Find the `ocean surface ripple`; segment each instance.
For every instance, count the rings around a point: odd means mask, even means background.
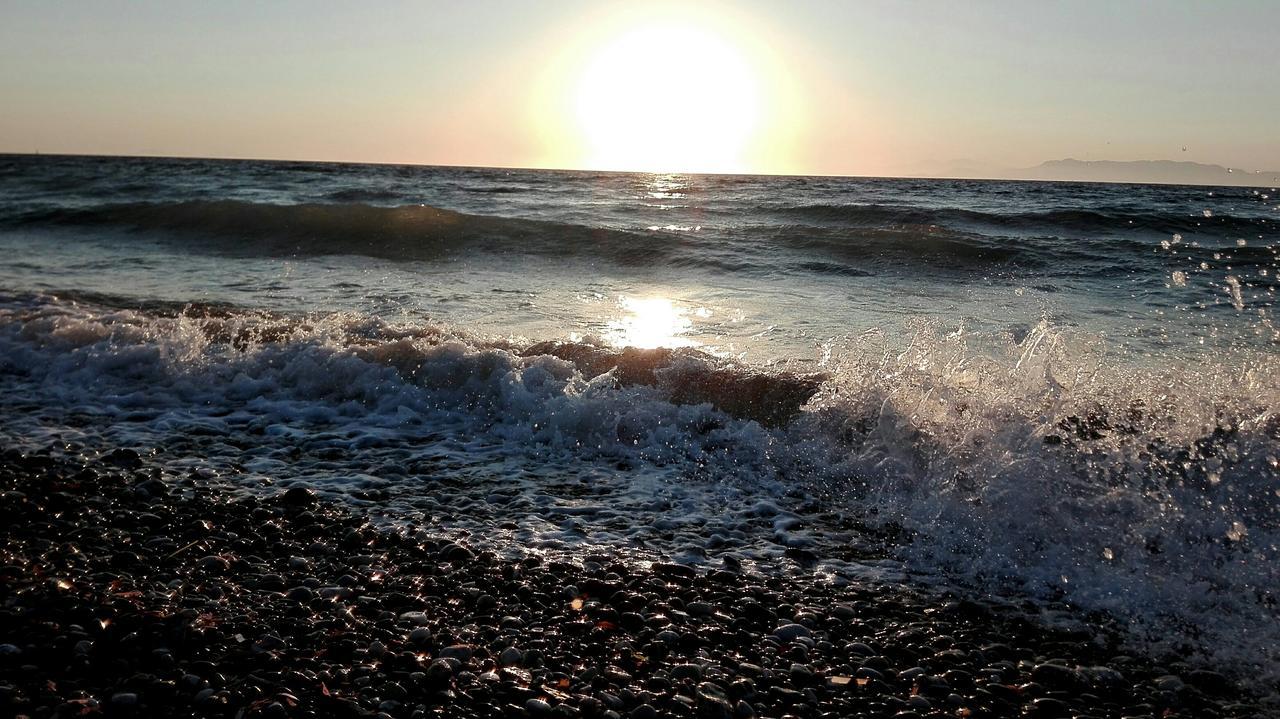
[[[1272,189],[842,178],[684,176],[232,161],[0,156],[0,364],[0,439],[29,450],[51,445],[151,447],[152,458],[175,474],[210,467],[228,492],[258,492],[265,481],[308,486],[378,505],[408,521],[427,521],[443,486],[475,507],[475,532],[512,507],[539,519],[515,541],[553,554],[590,546],[650,549],[683,561],[806,562],[832,577],[889,577],[1060,606],[1125,627],[1137,649],[1226,668],[1273,691],[1280,679],[1280,335],[1274,325],[1280,196]],[[581,488],[574,502],[547,496],[550,482]]]

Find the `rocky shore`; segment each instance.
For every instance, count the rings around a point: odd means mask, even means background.
[[[571,562],[528,553],[516,562],[413,527],[375,528],[360,508],[322,500],[299,486],[265,498],[229,494],[206,487],[198,477],[162,476],[133,451],[122,448],[92,459],[64,453],[0,455],[0,523],[0,716],[236,717],[789,717],[1261,717],[1271,711],[1221,673],[1127,655],[1107,630],[1050,630],[1011,603],[942,597],[903,587],[837,585],[815,577],[757,574],[732,565],[696,567],[587,553]]]

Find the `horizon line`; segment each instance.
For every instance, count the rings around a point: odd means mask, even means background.
[[[620,175],[698,175],[710,177],[774,177],[789,178],[885,180],[931,180],[935,181],[958,180],[981,182],[1023,182],[1077,184],[1103,184],[1208,187],[1234,187],[1230,185],[1149,181],[1094,180],[1075,180],[947,175],[873,175],[804,173],[669,171],[627,170],[526,166],[517,165],[499,166],[435,163],[307,159],[230,156],[219,156],[54,152],[36,152],[0,151],[0,157],[43,157],[166,160],[186,160],[232,162],[266,162],[308,164],[363,165],[471,170],[517,171],[566,173],[590,173]],[[1169,162],[1221,168],[1229,171],[1235,169],[1222,165],[1173,160],[1081,160],[1068,157],[1041,163],[1068,161],[1085,162],[1137,163],[1144,162]],[[1268,178],[1280,183],[1280,171],[1239,171],[1245,177]],[[1274,188],[1270,182],[1256,186]]]

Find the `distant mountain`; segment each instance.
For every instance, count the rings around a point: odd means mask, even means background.
[[[1010,177],[1021,179],[1095,182],[1119,182],[1236,186],[1263,186],[1272,187],[1280,185],[1280,171],[1249,171],[1193,162],[1160,160],[1154,161],[1084,161],[1073,159],[1065,159],[1045,162],[1035,167],[1010,172]]]

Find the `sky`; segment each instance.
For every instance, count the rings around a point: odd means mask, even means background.
[[[1265,170],[1280,170],[1280,2],[1093,1],[1064,2],[765,1],[657,3],[492,0],[471,2],[73,2],[0,0],[0,152],[28,152],[266,158],[455,165],[873,175],[947,174],[950,168],[1018,168],[1067,157],[1097,160],[1173,159]]]

